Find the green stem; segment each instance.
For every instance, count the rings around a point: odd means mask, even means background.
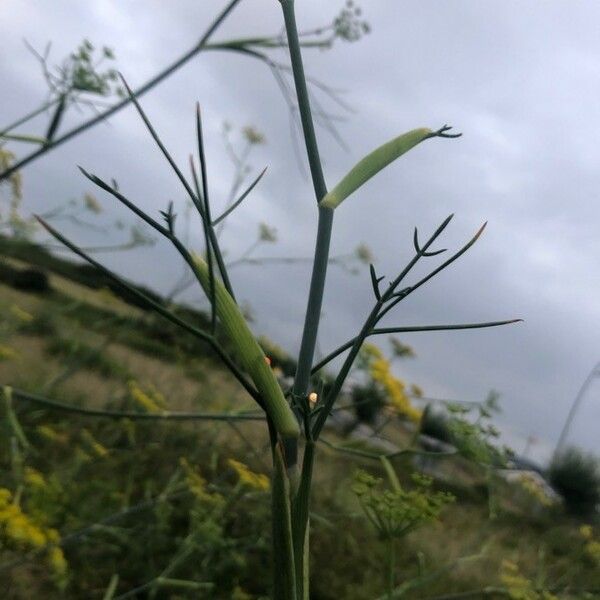
[[[316,344],[326,276],[333,219],[333,210],[320,208],[319,212],[317,236],[308,302],[293,391],[294,395],[301,398],[307,395],[310,381],[310,375]],[[327,193],[311,111],[310,101],[304,71],[296,21],[293,0],[281,0],[287,35],[293,74],[309,164],[316,199],[318,203]]]
[[[144,413],[132,411],[118,411],[80,407],[57,401],[21,390],[12,388],[12,400],[28,402],[43,406],[45,408],[90,417],[101,417],[117,419],[128,419],[156,421],[167,420],[183,420],[187,421],[198,420],[224,421],[228,422],[237,421],[265,421],[264,412],[238,412],[224,413],[168,411],[163,411],[159,413]]]
[[[307,153],[317,203],[326,195],[327,191],[322,169],[311,110],[308,90],[303,65],[294,8],[294,0],[281,0],[288,42],[293,75]]]
[[[306,314],[295,379],[292,392],[294,396],[302,401],[308,395],[311,370],[316,345],[326,277],[333,220],[333,210],[319,207],[317,238]],[[309,165],[317,204],[327,193],[311,111],[310,102],[304,70],[294,8],[294,0],[280,0],[284,17],[293,75]],[[308,562],[309,530],[309,523],[308,519],[314,457],[314,444],[309,434],[305,450],[300,483],[293,505],[293,541],[295,553],[295,574],[299,600],[309,599],[309,566]],[[297,443],[295,448],[286,448],[286,458],[288,470],[293,468],[297,460]]]
[[[44,112],[58,102],[60,98],[56,98],[43,104],[38,108],[15,121],[0,131],[0,136],[3,136],[19,126],[23,124]]]
[[[272,446],[273,467],[274,469],[272,487],[272,516],[273,538],[273,568],[274,600],[298,600],[296,593],[296,576],[290,500],[290,486],[282,451],[280,443],[274,442]]]
[[[388,559],[387,563],[388,567],[387,571],[387,593],[388,599],[392,599],[394,594],[395,582],[395,565],[396,561],[395,550],[395,541],[393,537],[390,537],[388,543]]]
[[[300,482],[297,493],[292,504],[292,526],[294,545],[294,553],[296,565],[296,581],[298,596],[298,600],[309,600],[309,521],[310,491],[312,482],[315,448],[314,440],[308,440],[305,448]]]
[[[307,395],[317,338],[321,312],[328,261],[333,218],[333,210],[325,208],[319,208],[318,228],[314,261],[308,301],[302,338],[293,390],[293,394],[298,397],[303,397]]]

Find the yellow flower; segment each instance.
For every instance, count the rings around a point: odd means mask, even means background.
[[[8,346],[6,345],[0,344],[0,361],[5,360],[11,360],[16,358],[19,356],[17,352]]]
[[[595,540],[591,540],[586,543],[585,547],[585,551],[588,558],[590,558],[594,562],[600,565],[600,542]]]
[[[38,523],[30,516],[23,512],[20,506],[12,501],[12,493],[4,488],[0,488],[0,546],[11,545],[17,548],[26,550],[31,549],[38,549],[50,544],[47,555],[47,561],[58,584],[62,585],[68,566],[61,548],[57,545],[60,540],[59,534],[55,529],[46,527]],[[26,468],[24,477],[34,480],[36,485],[40,483],[40,479],[46,485],[42,475],[33,469]]]
[[[12,315],[19,321],[23,323],[28,323],[34,320],[33,315],[22,309],[17,305],[13,304],[9,310]]]
[[[228,464],[238,475],[240,482],[247,485],[252,488],[262,491],[267,491],[270,487],[269,479],[266,475],[253,472],[244,464],[233,459],[228,459]]]
[[[593,531],[591,525],[583,525],[579,528],[579,532],[584,539],[588,540],[592,538],[593,536]]]
[[[81,436],[86,444],[90,448],[97,457],[102,458],[107,457],[110,451],[97,441],[91,433],[86,429],[82,429]]]
[[[551,506],[553,502],[541,485],[533,478],[529,475],[524,473],[520,476],[519,481],[525,491],[538,501],[543,506]]]
[[[179,461],[180,465],[184,471],[186,479],[186,483],[191,492],[198,498],[204,498],[208,495],[206,491],[206,482],[203,477],[194,470],[185,457],[180,457]]]
[[[419,422],[422,412],[414,407],[412,405],[406,391],[405,384],[399,379],[394,376],[391,370],[391,366],[377,347],[371,344],[366,344],[363,353],[366,349],[366,357],[368,361],[368,368],[371,378],[380,385],[394,410],[415,422]]]
[[[504,559],[501,564],[500,579],[505,587],[509,597],[513,600],[559,600],[556,596],[546,591],[537,591],[534,583],[521,574],[518,566],[514,562]]]
[[[24,480],[26,484],[32,487],[42,488],[46,486],[46,482],[44,476],[38,471],[30,467],[25,467],[24,472]]]
[[[69,436],[65,433],[60,433],[55,430],[51,427],[47,425],[38,425],[36,428],[37,433],[46,439],[53,442],[57,443],[61,445],[66,445],[69,441]]]
[[[165,404],[165,400],[161,393],[152,387],[150,387],[149,391],[145,392],[135,380],[130,380],[128,383],[129,394],[132,399],[149,413],[155,413],[164,412]]]
[[[62,576],[66,573],[67,569],[67,562],[64,556],[62,549],[58,546],[52,546],[48,552],[48,560],[49,564],[52,569],[53,573],[58,576]]]

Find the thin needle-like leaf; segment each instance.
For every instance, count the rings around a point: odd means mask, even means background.
[[[215,226],[221,222],[239,206],[245,199],[259,182],[262,178],[266,172],[268,167],[265,167],[261,172],[256,178],[236,201],[226,210],[218,217],[212,221],[212,225]]]
[[[170,411],[162,411],[158,413],[149,413],[130,411],[119,411],[100,409],[95,409],[75,406],[21,390],[12,388],[13,399],[33,403],[53,410],[90,417],[101,417],[117,419],[123,418],[139,420],[201,420],[224,421],[264,421],[265,417],[264,413],[209,413]]]
[[[373,329],[367,337],[374,335],[381,335],[395,333],[459,330],[472,329],[480,329],[501,326],[515,323],[522,322],[522,319],[512,319],[508,320],[465,324],[434,325],[378,328]],[[340,346],[326,356],[313,367],[311,374],[318,372],[330,362],[345,351],[349,349],[356,342],[357,338],[353,338]]]
[[[255,388],[251,385],[214,337],[186,322],[164,307],[127,283],[111,271],[96,261],[38,216],[35,216],[39,223],[54,237],[70,249],[76,254],[95,267],[156,311],[160,315],[192,334],[206,342],[214,349],[218,356],[251,396],[262,406],[262,398]]]
[[[415,284],[405,289],[404,293],[398,296],[381,311],[378,316],[377,321],[381,320],[381,318],[396,306],[398,303],[450,265],[471,248],[477,241],[487,226],[487,222],[485,222],[471,239],[457,252],[430,273]],[[423,250],[427,250],[427,245],[426,245]]]
[[[209,301],[211,308],[211,332],[214,336],[216,329],[216,317],[217,313],[214,278],[214,269],[209,229],[210,227],[208,212],[207,213],[207,218],[202,220],[205,241],[206,255],[209,273]],[[200,189],[193,158],[190,154],[190,166],[195,187],[198,197],[201,197]],[[205,211],[207,206],[205,202]]]

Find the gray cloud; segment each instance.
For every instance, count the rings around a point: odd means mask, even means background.
[[[598,357],[599,287],[598,188],[600,153],[595,137],[600,121],[599,5],[594,2],[484,2],[423,3],[415,2],[365,2],[363,8],[375,32],[357,44],[338,44],[331,52],[306,52],[307,72],[346,91],[345,98],[356,110],[340,128],[350,150],[344,152],[324,130],[318,131],[327,179],[332,184],[364,153],[396,134],[416,126],[451,124],[466,135],[458,141],[428,141],[372,181],[337,211],[333,252],[347,253],[361,241],[372,246],[380,273],[394,274],[410,258],[412,228],[417,224],[425,236],[450,212],[457,214],[442,245],[457,248],[486,220],[490,222],[484,238],[462,260],[401,305],[389,322],[395,324],[457,322],[520,316],[527,322],[501,330],[406,336],[420,357],[401,366],[401,374],[434,395],[480,400],[491,387],[502,392],[505,425],[512,435],[534,433],[550,443],[556,438],[576,389]],[[208,53],[200,56],[144,99],[143,104],[181,165],[194,147],[193,113],[195,100],[201,101],[205,117],[211,186],[215,203],[226,196],[231,174],[220,137],[221,123],[226,119],[240,125],[252,123],[265,133],[269,144],[252,158],[257,171],[268,163],[268,176],[231,220],[223,240],[233,257],[243,251],[261,219],[277,226],[282,242],[265,253],[307,256],[312,252],[316,221],[310,183],[297,165],[286,107],[267,68],[239,57]],[[83,4],[64,1],[47,6],[11,0],[2,4],[2,119],[8,122],[43,96],[42,82],[20,40],[24,37],[39,47],[51,38],[58,58],[73,48],[84,37],[116,48],[120,70],[137,85],[193,43],[222,2],[130,3],[121,5],[99,0]],[[78,163],[105,177],[113,177],[151,212],[162,208],[170,198],[181,204],[184,195],[131,108],[26,169],[27,208],[35,212],[90,189],[74,167]],[[238,269],[232,274],[241,296],[256,310],[256,327],[291,349],[298,348],[309,274],[307,266]],[[320,344],[325,352],[350,336],[371,305],[367,271],[353,278],[332,268],[327,290]],[[162,246],[105,260],[121,272],[165,290],[175,279],[172,253]],[[276,0],[245,0],[216,37],[221,38],[279,31],[281,24]],[[591,392],[572,432],[585,446],[596,447],[600,408],[597,385]],[[307,1],[297,3],[302,28],[328,22],[339,6]],[[101,199],[113,216],[132,220],[106,197]],[[93,235],[67,228],[80,241]]]

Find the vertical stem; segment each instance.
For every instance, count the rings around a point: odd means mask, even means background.
[[[319,325],[328,261],[333,218],[333,210],[319,208],[317,238],[308,301],[296,375],[292,392],[294,397],[303,399],[307,396]],[[311,111],[296,23],[294,7],[294,0],[280,0],[282,6],[295,85],[306,148],[315,195],[317,203],[326,195],[327,190],[323,174]],[[307,436],[300,483],[293,505],[293,530],[298,600],[309,599],[309,566],[308,562],[309,530],[308,518],[314,456],[314,442]],[[285,453],[288,469],[293,468],[297,458],[297,448]]]
[[[294,553],[290,497],[289,480],[287,476],[285,462],[280,444],[275,442],[272,446],[273,465],[274,469],[272,487],[272,516],[273,538],[273,568],[274,600],[298,600],[296,592],[296,571]]]
[[[282,6],[295,85],[310,170],[317,202],[319,202],[327,192],[323,174],[311,111],[309,97],[303,65],[294,8],[294,0],[280,0]]]
[[[301,344],[293,389],[294,396],[303,397],[308,393],[310,377],[316,344],[320,319],[328,261],[333,218],[333,210],[326,208],[319,208],[318,230],[310,289]]]
[[[395,552],[395,541],[393,537],[390,537],[388,543],[388,559],[387,563],[388,567],[387,571],[387,596],[389,600],[393,599],[393,595],[395,584],[395,565],[396,561]]]
[[[333,210],[319,207],[318,229],[308,302],[293,392],[294,396],[303,397],[307,395],[313,358],[316,344],[326,276],[333,219]],[[311,111],[296,23],[294,7],[294,0],[281,0],[296,91],[313,186],[317,202],[327,193]]]
[[[315,442],[310,438],[306,443],[303,459],[301,478],[297,493],[292,504],[292,528],[294,544],[294,553],[296,564],[296,583],[298,595],[298,600],[309,600],[309,515],[310,493],[314,460]]]

